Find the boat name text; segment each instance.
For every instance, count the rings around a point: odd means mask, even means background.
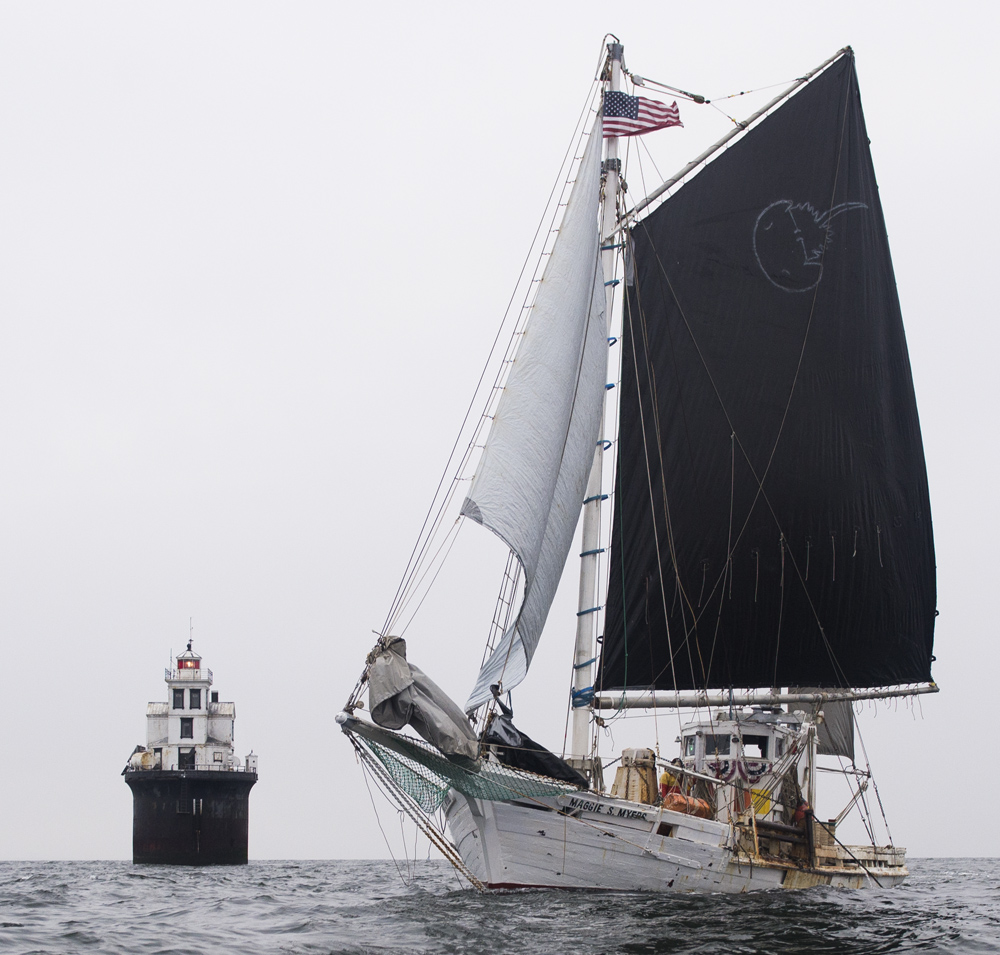
[[[571,797],[568,801],[571,808],[594,813],[626,818],[646,818],[646,810],[632,809],[627,807],[610,805],[599,802],[581,799],[576,797]]]

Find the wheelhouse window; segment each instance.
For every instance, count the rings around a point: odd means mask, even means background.
[[[683,753],[685,757],[691,757],[695,756],[696,738],[695,736],[688,736],[684,738],[684,751]]]
[[[190,697],[190,709],[201,709],[201,689],[192,689],[189,691]]]
[[[185,739],[193,739],[193,718],[185,718],[183,716],[180,720],[180,738]]]
[[[706,734],[704,738],[705,740],[705,752],[707,756],[718,755],[730,755],[731,738],[729,734],[721,735]]]
[[[745,735],[743,738],[743,750],[744,756],[753,759],[768,759],[768,746],[769,738],[766,736],[759,736]]]
[[[184,709],[184,689],[173,689],[173,709]]]

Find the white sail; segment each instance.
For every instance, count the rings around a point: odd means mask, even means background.
[[[500,682],[508,689],[524,679],[557,588],[577,524],[598,439],[607,373],[607,334],[604,280],[600,260],[598,218],[600,191],[601,124],[599,120],[592,131],[553,250],[539,286],[531,312],[462,514],[490,529],[508,544],[525,570],[525,598],[517,618],[484,665],[466,705],[467,711],[490,698],[489,685]]]

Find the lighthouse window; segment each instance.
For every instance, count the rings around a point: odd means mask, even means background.
[[[190,709],[201,709],[201,693],[200,689],[190,689]]]
[[[180,720],[180,738],[185,739],[193,739],[193,718],[182,718]]]
[[[184,709],[184,689],[173,689],[173,709]]]
[[[178,769],[182,770],[195,768],[195,753],[194,749],[189,748],[187,749],[180,749],[178,755]]]

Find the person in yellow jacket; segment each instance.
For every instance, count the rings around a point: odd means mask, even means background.
[[[659,781],[659,789],[661,800],[671,793],[682,793],[680,774],[665,769],[661,775]],[[672,765],[681,765],[680,759],[673,759]]]

